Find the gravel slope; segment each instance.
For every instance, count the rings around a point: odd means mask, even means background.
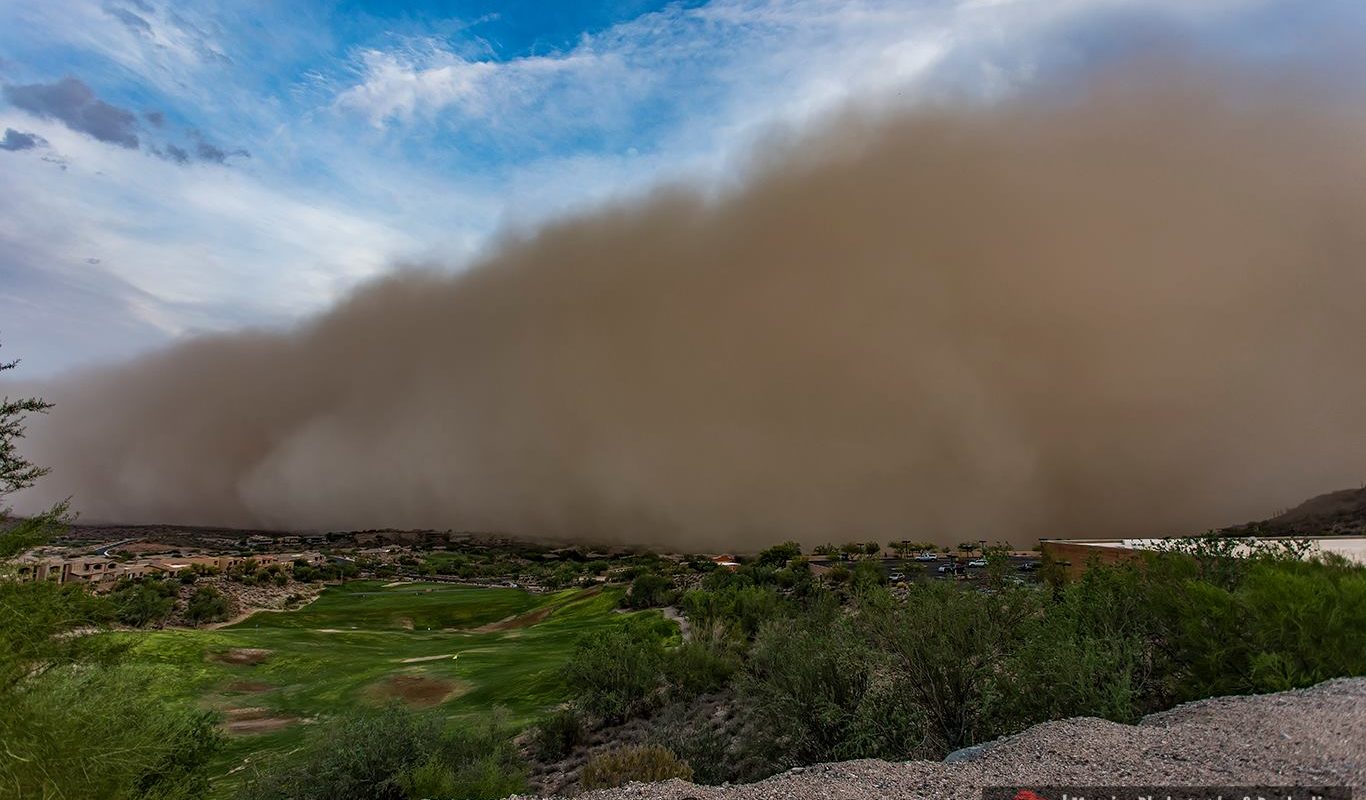
[[[918,761],[900,763],[866,760],[799,768],[751,785],[719,787],[698,786],[677,780],[588,793],[579,797],[594,800],[779,800],[872,800],[876,798],[978,798],[982,786],[1032,784],[1122,785],[1349,785],[1359,790],[1366,786],[1366,678],[1333,680],[1308,689],[1261,696],[1218,698],[1191,703],[1148,717],[1132,727],[1089,717],[1041,724],[983,749],[980,753],[955,763]]]

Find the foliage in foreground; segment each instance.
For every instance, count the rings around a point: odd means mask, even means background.
[[[476,724],[449,730],[438,717],[420,715],[395,704],[377,712],[354,712],[322,725],[311,733],[301,752],[292,756],[288,764],[269,763],[244,785],[238,796],[255,800],[404,800],[411,798],[495,800],[524,789],[525,776],[509,730],[497,715]]]
[[[574,708],[604,724],[648,716],[652,741],[663,743],[697,769],[696,778],[708,782],[754,780],[791,766],[851,758],[941,758],[951,750],[1004,736],[1041,721],[1083,715],[1127,722],[1191,699],[1305,687],[1333,677],[1366,674],[1366,569],[1332,557],[1305,559],[1298,548],[1277,545],[1252,552],[1243,544],[1202,540],[1128,565],[1096,566],[1074,581],[1041,586],[991,579],[985,589],[951,582],[914,583],[896,599],[877,581],[851,578],[812,582],[796,556],[756,560],[734,573],[714,573],[681,600],[695,633],[689,642],[675,647],[641,630],[585,639],[565,672]],[[557,752],[574,746],[561,739]]]
[[[0,402],[0,744],[0,798],[193,798],[202,796],[206,787],[204,766],[220,744],[212,715],[166,704],[148,692],[153,676],[145,669],[121,663],[122,650],[99,637],[86,635],[108,615],[103,606],[77,587],[18,580],[10,559],[46,539],[66,518],[65,503],[24,521],[11,519],[5,501],[14,492],[30,487],[47,472],[19,455],[16,442],[23,436],[25,414],[45,412],[50,406],[39,398],[5,399]],[[0,364],[0,373],[13,367],[12,362]]]
[[[643,745],[620,748],[595,757],[584,766],[580,779],[581,787],[586,790],[613,788],[632,782],[652,782],[677,778],[690,781],[694,773],[688,764],[679,760],[675,754],[666,748],[658,745]]]

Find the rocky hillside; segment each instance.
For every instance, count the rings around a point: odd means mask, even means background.
[[[1132,727],[1087,717],[1040,724],[1018,735],[969,751],[961,751],[944,762],[917,761],[900,763],[866,760],[798,768],[755,784],[723,787],[698,786],[680,781],[643,784],[579,795],[592,800],[878,800],[888,797],[939,800],[979,797],[981,787],[999,785],[1278,785],[1366,787],[1366,678],[1333,680],[1309,689],[1260,696],[1218,698],[1191,703],[1151,716]]]
[[[1246,526],[1259,528],[1262,533],[1278,535],[1342,535],[1361,536],[1366,535],[1366,487],[1356,489],[1346,489],[1317,496],[1273,518]]]

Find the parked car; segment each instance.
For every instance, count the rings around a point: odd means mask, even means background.
[[[938,560],[939,556],[931,551],[926,551],[915,556],[915,561],[925,562],[929,562]]]
[[[981,568],[985,567],[989,564],[986,559],[975,559],[968,562],[967,566],[971,568]]]
[[[938,567],[937,570],[940,574],[953,574],[956,568],[954,564],[943,564]]]
[[[1022,564],[1018,567],[1019,571],[1028,572],[1036,571],[1041,567],[1041,563],[1037,561],[1029,561]]]
[[[892,572],[889,576],[889,581],[893,583],[901,582],[905,580],[905,575],[898,571],[896,572]]]

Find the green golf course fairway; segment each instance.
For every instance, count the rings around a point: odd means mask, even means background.
[[[514,588],[488,588],[429,583],[406,583],[390,586],[378,581],[357,581],[328,588],[313,602],[292,612],[259,612],[238,623],[214,630],[169,630],[115,634],[134,638],[131,658],[161,667],[159,685],[167,694],[223,713],[229,740],[215,767],[214,796],[229,794],[237,781],[231,777],[244,762],[295,748],[313,720],[354,707],[379,706],[396,698],[416,709],[453,719],[504,707],[514,725],[526,724],[564,700],[558,672],[580,635],[623,619],[616,610],[623,588],[570,589],[542,596]]]

